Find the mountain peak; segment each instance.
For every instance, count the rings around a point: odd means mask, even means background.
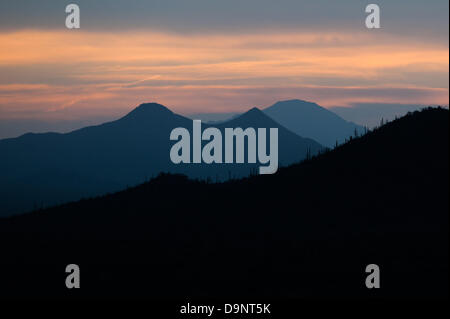
[[[232,119],[226,122],[222,123],[222,125],[233,127],[247,127],[251,126],[258,127],[276,127],[279,125],[273,119],[268,116],[261,110],[255,107],[254,107],[239,116]]]
[[[297,99],[291,99],[293,100],[289,100],[279,101],[277,102],[268,108],[277,108],[284,107],[282,108],[293,107],[316,107],[321,108],[319,105],[313,102]]]
[[[261,110],[256,107],[251,108],[251,109],[244,113],[240,116],[237,118],[248,119],[259,119],[268,117],[261,111]]]
[[[263,112],[259,109],[256,107],[254,107],[252,108],[243,114],[253,115],[251,114],[263,114]]]
[[[166,107],[160,104],[151,102],[153,103],[143,103],[141,104],[126,115],[124,118],[131,119],[139,118],[163,116],[171,115],[174,113],[171,111]]]
[[[168,112],[173,113],[168,108],[163,105],[153,102],[149,102],[151,103],[143,103],[141,104],[132,111],[133,112],[137,111],[138,112]]]
[[[328,147],[332,147],[337,142],[342,143],[347,138],[354,135],[355,130],[361,133],[364,131],[363,128],[353,123],[348,122],[329,110],[315,103],[301,100],[289,100],[278,102],[267,108],[263,112],[285,127],[300,136],[309,137]]]

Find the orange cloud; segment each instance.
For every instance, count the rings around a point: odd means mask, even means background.
[[[110,112],[118,112],[148,100],[166,103],[184,113],[192,111],[234,111],[261,104],[266,105],[280,98],[300,98],[313,100],[328,106],[345,105],[355,102],[387,102],[448,104],[448,46],[423,44],[377,32],[315,33],[300,32],[232,34],[180,35],[151,32],[125,32],[119,33],[64,31],[21,31],[0,34],[0,117],[25,115],[31,112],[45,116],[65,110],[78,114]]]

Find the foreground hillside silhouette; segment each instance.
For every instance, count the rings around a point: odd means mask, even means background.
[[[366,298],[389,297],[448,297],[448,149],[448,110],[429,109],[408,115],[320,156],[281,170],[275,175],[258,176],[216,184],[193,181],[181,175],[162,175],[147,183],[115,194],[56,207],[21,216],[0,220],[0,242],[2,246],[0,295],[7,296],[74,297],[148,297],[152,298],[225,297],[267,297],[292,298],[309,297]],[[82,289],[75,291],[64,289],[65,265],[75,263],[81,266]],[[365,286],[365,266],[374,263],[381,267],[381,290],[368,290]]]

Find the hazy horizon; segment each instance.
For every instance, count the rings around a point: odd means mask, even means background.
[[[45,133],[50,132],[63,133],[67,133],[84,127],[97,125],[117,120],[129,113],[139,105],[136,105],[131,107],[122,114],[105,116],[97,116],[85,118],[53,119],[28,118],[0,119],[0,139],[13,138],[20,136],[27,133]],[[364,127],[373,128],[379,125],[381,119],[386,120],[392,120],[396,117],[400,117],[409,112],[415,111],[432,105],[402,104],[366,104],[362,103],[346,107],[335,106],[328,109],[345,120]],[[241,112],[206,112],[178,113],[190,119],[199,119],[205,122],[219,122],[226,121],[253,108],[253,106],[245,109]],[[276,103],[270,105],[260,106],[254,106],[262,110]],[[448,108],[448,104],[441,107]],[[165,106],[172,110],[171,106]]]

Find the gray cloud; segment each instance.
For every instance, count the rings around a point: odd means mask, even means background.
[[[261,30],[282,28],[315,29],[337,29],[364,30],[365,6],[368,2],[357,0],[328,1],[322,0],[309,1],[295,0],[230,0],[224,1],[212,0],[96,0],[78,0],[73,2],[81,6],[82,30],[106,30],[147,29],[177,32],[239,32],[243,29]],[[445,0],[422,1],[418,0],[379,0],[375,2],[381,6],[382,27],[384,31],[405,36],[411,36],[428,41],[432,39],[448,43],[449,2]],[[14,0],[16,1],[0,1],[0,30],[39,28],[64,29],[65,13],[64,9],[68,2],[57,0]]]

